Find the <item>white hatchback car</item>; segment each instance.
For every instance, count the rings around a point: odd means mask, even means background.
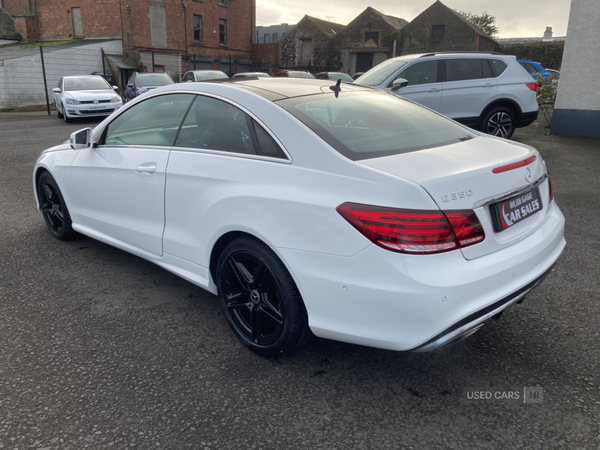
[[[509,56],[497,53],[459,53],[451,52],[407,55],[390,59],[376,66],[354,81],[355,84],[374,87],[391,92],[416,102],[468,126],[499,137],[510,138],[516,128],[527,126],[537,119],[538,113],[538,104],[536,98],[538,85],[517,61],[515,56]]]
[[[245,345],[262,354],[276,354],[300,346],[313,333],[320,337],[393,350],[429,351],[463,338],[527,294],[548,274],[564,248],[564,218],[554,200],[548,172],[540,154],[532,147],[477,133],[418,105],[385,92],[350,84],[334,85],[328,80],[297,80],[272,78],[170,85],[136,99],[94,128],[73,133],[69,142],[43,151],[32,174],[37,203],[53,236],[66,240],[76,231],[147,259],[218,296],[228,324]]]
[[[53,89],[55,106],[58,118],[63,118],[65,122],[69,122],[74,118],[107,116],[123,105],[122,98],[114,91],[119,88],[116,86],[111,86],[103,77],[96,75],[83,75],[79,76],[66,76],[60,79],[56,88]]]

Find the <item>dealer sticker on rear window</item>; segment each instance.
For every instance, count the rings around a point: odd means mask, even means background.
[[[536,188],[507,200],[491,205],[491,209],[495,231],[500,232],[524,220],[542,209],[538,188]]]

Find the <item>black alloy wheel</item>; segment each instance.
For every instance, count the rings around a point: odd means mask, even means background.
[[[515,130],[515,118],[514,114],[510,109],[503,107],[497,107],[488,112],[483,121],[482,131],[488,134],[508,139],[512,136]]]
[[[66,123],[71,123],[72,121],[72,119],[68,117],[66,108],[63,102],[63,111],[62,115],[65,122]]]
[[[72,237],[75,233],[72,227],[71,218],[61,193],[54,179],[48,172],[44,172],[40,177],[38,181],[38,198],[41,210],[48,228],[52,235],[59,240],[66,240]]]
[[[232,330],[244,344],[257,353],[274,356],[294,349],[305,343],[310,337],[306,311],[299,292],[291,276],[281,261],[268,246],[258,240],[243,237],[232,241],[223,251],[217,267],[217,283],[222,310]]]
[[[57,112],[57,115],[58,119],[62,119],[63,117],[63,112],[62,114],[57,103],[55,103],[55,108]]]

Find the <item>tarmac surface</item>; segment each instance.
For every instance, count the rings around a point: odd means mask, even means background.
[[[548,162],[557,202],[565,215],[567,246],[553,273],[520,305],[511,306],[498,321],[491,321],[467,340],[434,354],[405,354],[316,339],[294,354],[271,360],[251,353],[235,338],[219,310],[216,297],[142,259],[83,236],[67,243],[52,239],[35,205],[32,190],[32,169],[40,150],[66,140],[71,132],[98,122],[66,124],[53,116],[0,114],[0,421],[0,450],[164,449],[500,449],[596,449],[600,448],[600,140],[547,135],[548,130],[536,124],[516,132],[515,140],[536,146]],[[512,393],[513,400],[468,400],[467,390]],[[543,388],[543,395],[523,401],[526,387]]]

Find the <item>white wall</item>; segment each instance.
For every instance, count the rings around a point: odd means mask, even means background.
[[[0,109],[16,108],[46,104],[46,98],[44,92],[44,82],[40,54],[5,60],[0,67]],[[94,72],[102,72],[102,64],[101,47],[106,52],[112,54],[122,54],[122,45],[121,40],[114,40],[62,49],[44,48],[44,57],[48,88],[48,95],[52,106],[53,96],[52,90],[57,84],[61,77],[69,75],[88,75]]]
[[[576,109],[600,111],[600,89],[598,89],[598,77],[600,73],[600,60],[598,56],[600,40],[600,2],[596,0],[572,0],[567,34],[564,51],[557,99],[555,107],[561,109]]]

